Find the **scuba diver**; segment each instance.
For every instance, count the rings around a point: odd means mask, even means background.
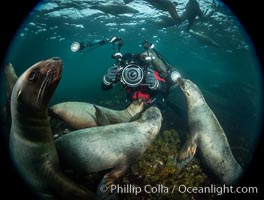
[[[114,50],[117,44],[117,52],[112,55],[116,62],[109,68],[107,72],[103,77],[101,88],[104,90],[109,90],[119,83],[121,83],[127,94],[126,99],[126,105],[128,105],[135,100],[141,99],[149,106],[155,104],[161,109],[165,107],[169,93],[177,84],[177,79],[182,76],[175,68],[168,64],[162,56],[154,49],[154,45],[145,40],[143,43],[144,50],[140,53],[136,54],[131,53],[127,53],[123,55],[120,51],[124,41],[119,37],[113,37],[110,39],[102,40],[91,42],[73,42],[71,46],[71,51],[76,52],[83,53],[107,44],[112,44]]]
[[[177,85],[177,79],[182,75],[167,63],[154,48],[154,45],[149,43],[146,41],[143,42],[144,51],[138,54],[128,53],[123,55],[120,53],[120,49],[123,43],[121,38],[117,37],[111,42],[117,42],[119,51],[112,56],[116,61],[113,66],[108,69],[107,73],[103,76],[102,85],[102,90],[108,90],[114,87],[116,84],[121,83],[127,94],[126,97],[126,104],[129,105],[132,101],[140,99],[148,106],[155,104],[157,106],[161,109],[165,107],[168,94],[173,87],[173,86]]]

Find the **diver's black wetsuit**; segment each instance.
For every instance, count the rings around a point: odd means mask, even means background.
[[[155,78],[159,81],[159,86],[158,88],[154,90],[150,89],[147,85],[139,85],[136,87],[130,87],[125,85],[121,83],[123,87],[127,93],[126,98],[126,105],[128,105],[134,101],[135,100],[142,99],[145,103],[147,106],[154,105],[158,106],[161,109],[165,107],[166,102],[169,92],[169,87],[165,80],[164,79],[159,77],[157,71],[154,71]],[[103,81],[101,88],[104,90],[108,90],[112,88],[113,86],[119,82],[119,79],[112,84],[110,85],[106,85]]]

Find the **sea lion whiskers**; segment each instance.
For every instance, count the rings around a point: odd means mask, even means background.
[[[42,82],[41,87],[39,89],[37,97],[37,102],[36,100],[37,104],[43,99],[43,96],[45,92],[46,88],[49,83],[51,79],[51,77],[47,75]]]
[[[48,70],[44,79],[41,84],[40,88],[38,92],[37,99],[37,103],[39,103],[43,98],[44,94],[46,90],[47,85],[49,84],[52,79],[53,81],[53,77],[55,73],[56,75],[56,69],[53,68]]]

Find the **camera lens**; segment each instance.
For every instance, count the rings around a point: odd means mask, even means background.
[[[144,75],[142,68],[140,66],[133,64],[132,65],[128,65],[124,68],[122,72],[121,81],[131,87],[134,87],[138,85],[142,82]]]

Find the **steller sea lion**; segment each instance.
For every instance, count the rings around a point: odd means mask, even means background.
[[[176,9],[176,7],[177,3],[173,3],[172,1],[168,0],[144,0],[146,1],[154,7],[164,11],[167,11],[175,21],[176,22],[180,23],[181,21],[180,17],[177,12]]]
[[[193,157],[198,146],[201,153],[202,159],[215,176],[223,183],[227,184],[231,184],[237,181],[243,171],[241,167],[234,157],[232,153],[227,139],[225,133],[213,112],[207,104],[199,88],[194,83],[186,79],[180,78],[178,79],[181,89],[185,96],[187,101],[188,117],[189,128],[191,133],[190,137],[180,150],[177,160],[178,165],[181,167],[189,162]]]
[[[98,188],[98,194],[103,195],[100,191],[100,187],[104,185],[107,187],[114,183],[114,181],[125,173],[128,168],[140,155],[144,153],[147,148],[156,137],[160,129],[162,121],[162,116],[160,110],[156,107],[152,106],[146,110],[138,120],[131,122],[88,128],[75,131],[69,133],[57,138],[55,141],[61,164],[66,170],[72,170],[77,173],[81,173],[82,175],[93,172],[97,172],[105,170],[109,170],[111,171],[105,174]]]
[[[169,12],[170,15],[175,22],[176,23],[180,23],[181,21],[181,19],[177,12],[176,7],[178,4],[178,3],[170,1],[171,0],[144,0],[154,7],[160,10],[164,11]],[[134,0],[124,0],[124,3],[127,4],[133,1]]]
[[[61,199],[65,200],[84,199],[95,199],[95,195],[75,183],[62,172],[59,166],[59,161],[50,126],[48,116],[48,104],[61,78],[62,66],[62,61],[58,58],[52,58],[47,60],[41,61],[35,64],[28,69],[19,77],[14,86],[11,97],[11,113],[12,121],[9,146],[10,150],[11,158],[17,170],[30,188],[41,198],[46,199]]]
[[[204,34],[198,32],[192,31],[194,30],[189,30],[190,35],[191,35],[196,39],[202,43],[209,46],[216,47],[217,47],[217,48],[221,46],[218,43],[208,36]]]
[[[119,123],[128,122],[132,119],[143,110],[144,105],[143,101],[135,101],[129,105],[126,109],[122,110],[114,110],[96,105],[88,103],[82,102],[65,102],[56,104],[50,107],[49,110],[51,116],[56,117],[60,119],[72,128],[77,129],[87,128],[102,125],[96,114],[96,110],[100,111],[101,114],[105,116],[105,117],[109,122],[111,124]]]
[[[187,24],[186,31],[188,32],[194,23],[195,20],[197,16],[202,19],[204,16],[203,12],[201,11],[199,3],[198,4],[197,0],[189,0],[187,4],[186,3],[185,11],[180,17],[182,21],[188,20],[188,26]]]
[[[121,5],[115,4],[117,5],[113,4],[115,5],[95,5],[88,8],[93,9],[99,10],[107,14],[117,15],[121,14],[134,13],[138,13],[139,11],[131,7],[125,5]]]

